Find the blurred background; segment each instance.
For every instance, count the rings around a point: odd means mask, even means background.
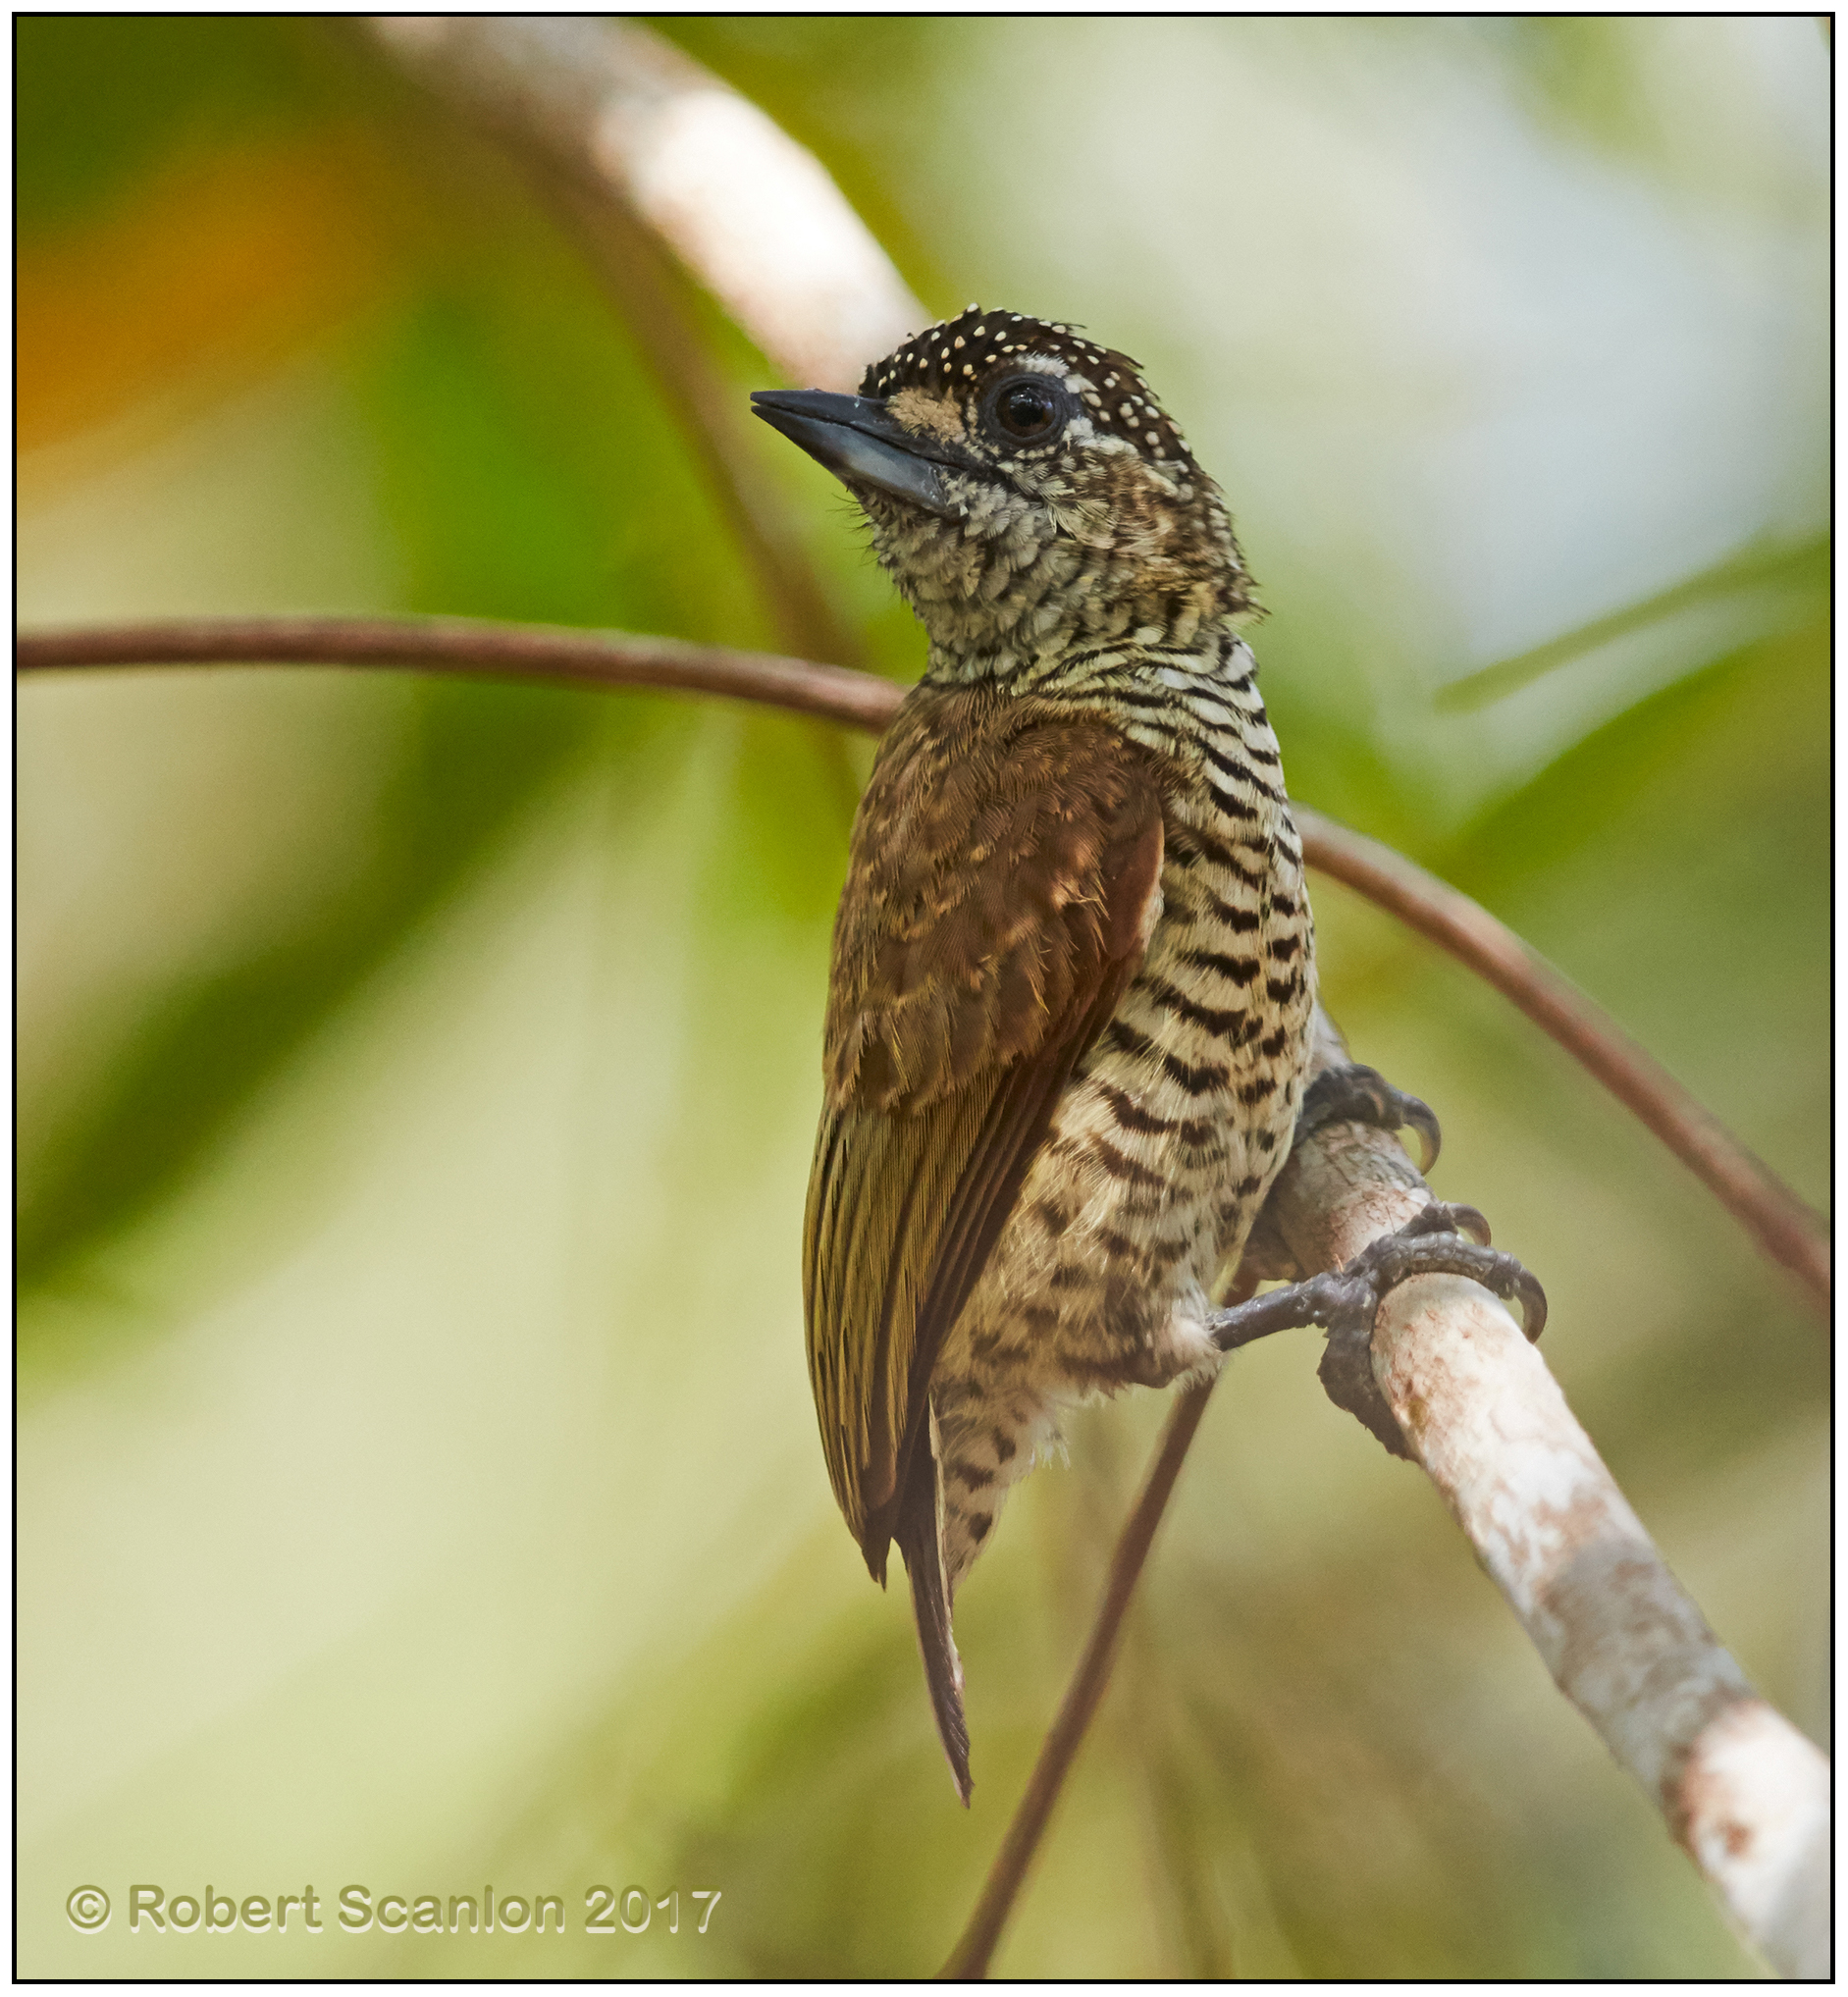
[[[873,1591],[829,1498],[803,1369],[798,1260],[829,927],[865,743],[722,706],[297,669],[35,678],[19,692],[18,1939],[22,1974],[921,1974],[961,1928],[1086,1628],[1110,1545],[1165,1410],[1147,1394],[1089,1412],[1021,1495],[959,1605],[977,1790],[966,1816],[940,1762],[903,1600]],[[1228,493],[1268,614],[1253,638],[1296,796],[1405,850],[1484,901],[1584,985],[1811,1201],[1828,1196],[1828,44],[1815,21],[896,22],[668,20],[660,28],[813,146],[934,311],[981,302],[1075,321],[1133,354]],[[379,610],[545,618],[769,648],[784,642],[621,308],[508,160],[412,88],[353,27],[292,21],[34,18],[18,23],[19,612],[23,625],[175,612]],[[1241,1355],[1213,1403],[1151,1564],[1110,1693],[995,1967],[1018,1975],[1690,1976],[1751,1973],[1686,1860],[1554,1686],[1426,1484],[1326,1402],[1303,1336]],[[1316,888],[1326,1001],[1357,1052],[1441,1111],[1440,1195],[1479,1203],[1551,1291],[1548,1358],[1644,1520],[1758,1688],[1821,1741],[1827,1723],[1828,1361],[1823,1329],[1681,1167],[1505,1002],[1338,888]],[[127,1883],[184,1892],[560,1893],[567,1937],[128,1936]],[[900,678],[924,654],[827,476],[766,432],[749,440],[854,647]],[[720,1888],[708,1934],[584,1935],[584,1890]],[[690,302],[711,362],[740,397],[771,377],[713,306]],[[64,1896],[93,1880],[119,1901],[107,1932],[74,1933]]]

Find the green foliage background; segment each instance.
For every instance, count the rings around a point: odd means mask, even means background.
[[[25,1974],[921,1974],[966,1915],[1083,1633],[1111,1538],[1163,1412],[1147,1395],[1089,1412],[1021,1496],[960,1607],[978,1788],[965,1816],[939,1764],[902,1603],[871,1592],[829,1500],[802,1373],[797,1238],[815,1107],[825,944],[849,823],[840,746],[814,727],[713,706],[315,673],[203,672],[32,682],[20,696],[19,1968]],[[1809,21],[1122,23],[670,20],[663,28],[813,145],[935,309],[981,300],[1077,322],[1136,355],[1230,497],[1270,614],[1255,638],[1295,795],[1412,853],[1490,904],[1606,1004],[1810,1199],[1827,1183],[1827,46]],[[419,99],[346,27],[288,21],[35,19],[18,29],[22,622],[234,609],[471,611],[772,645],[775,632],[619,313],[506,163]],[[1425,1485],[1325,1402],[1295,1340],[1239,1359],[1190,1460],[1105,1708],[996,1967],[1021,1974],[1720,1976],[1750,1971],[1682,1856],[1553,1687]],[[1681,1168],[1495,996],[1332,886],[1317,890],[1327,1002],[1358,1052],[1441,1109],[1440,1192],[1480,1203],[1551,1290],[1550,1361],[1647,1523],[1759,1688],[1821,1740],[1826,1724],[1827,1356],[1822,1332]],[[562,1893],[568,1937],[128,1936],[129,1882],[185,1892]],[[760,446],[838,607],[884,670],[915,672],[922,651],[825,477],[766,434]],[[722,1889],[709,1935],[584,1936],[586,1886]],[[73,1932],[64,1896],[93,1880],[118,1902],[105,1933]],[[743,394],[766,369],[706,312],[715,357]]]

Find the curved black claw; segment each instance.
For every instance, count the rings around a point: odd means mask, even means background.
[[[1430,1274],[1452,1274],[1472,1279],[1503,1299],[1519,1301],[1526,1338],[1535,1342],[1543,1332],[1549,1308],[1543,1288],[1516,1258],[1487,1246],[1487,1224],[1476,1210],[1432,1204],[1397,1234],[1381,1237],[1342,1269],[1343,1279],[1364,1278],[1374,1286],[1374,1309],[1392,1288],[1411,1277]],[[1373,1310],[1367,1311],[1365,1329],[1370,1338]],[[1465,1229],[1473,1234],[1480,1228],[1481,1239],[1465,1238]]]
[[[1434,1112],[1422,1100],[1394,1088],[1375,1069],[1357,1064],[1345,1064],[1327,1069],[1307,1086],[1294,1132],[1296,1142],[1313,1130],[1333,1122],[1354,1122],[1394,1131],[1410,1127],[1418,1131],[1425,1154],[1419,1168],[1427,1176],[1441,1155],[1442,1131]]]
[[[1461,1204],[1431,1201],[1399,1231],[1399,1237],[1414,1237],[1433,1235],[1453,1234],[1465,1235],[1484,1247],[1491,1245],[1492,1236],[1489,1223],[1477,1208]]]

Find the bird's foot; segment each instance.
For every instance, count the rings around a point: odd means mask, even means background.
[[[1547,1304],[1542,1287],[1515,1258],[1492,1249],[1487,1220],[1474,1208],[1433,1201],[1398,1232],[1376,1239],[1341,1269],[1298,1282],[1215,1314],[1212,1324],[1214,1341],[1226,1352],[1275,1332],[1314,1325],[1330,1335],[1318,1373],[1330,1397],[1360,1420],[1394,1455],[1408,1456],[1402,1437],[1374,1380],[1371,1361],[1371,1335],[1379,1304],[1390,1289],[1411,1277],[1443,1273],[1470,1278],[1504,1299],[1518,1299],[1527,1338],[1537,1340],[1546,1322]]]
[[[1421,1100],[1396,1088],[1372,1068],[1345,1060],[1320,1072],[1305,1090],[1292,1140],[1293,1154],[1312,1133],[1334,1123],[1354,1123],[1396,1133],[1406,1127],[1417,1130],[1424,1155],[1419,1170],[1427,1175],[1436,1164],[1443,1136],[1435,1113]],[[1241,1261],[1241,1268],[1262,1280],[1294,1281],[1302,1275],[1290,1247],[1272,1221],[1272,1202],[1267,1202],[1253,1222]]]
[[[1436,1115],[1424,1101],[1395,1088],[1373,1068],[1346,1062],[1324,1070],[1306,1088],[1297,1121],[1292,1147],[1317,1129],[1334,1122],[1354,1122],[1395,1132],[1408,1127],[1418,1131],[1425,1154],[1419,1170],[1427,1176],[1438,1160],[1443,1135]]]

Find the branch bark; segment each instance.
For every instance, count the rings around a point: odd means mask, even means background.
[[[1564,1692],[1646,1794],[1706,1877],[1737,1929],[1781,1975],[1825,1976],[1829,1952],[1830,1768],[1820,1751],[1756,1695],[1673,1576],[1570,1411],[1539,1352],[1486,1289],[1450,1276],[1410,1280],[1387,1295],[1373,1330],[1373,1375],[1408,1445]],[[1388,1153],[1356,1126],[1332,1126],[1297,1148],[1267,1206],[1267,1220],[1302,1268],[1334,1267],[1414,1215],[1430,1194],[1407,1159]]]
[[[1454,1276],[1409,1280],[1388,1294],[1377,1316],[1371,1351],[1374,1384],[1410,1456],[1426,1472],[1564,1693],[1639,1785],[1713,1888],[1735,1928],[1781,1975],[1810,1978],[1828,1974],[1831,1811],[1829,1764],[1816,1747],[1756,1694],[1673,1576],[1574,1417],[1540,1354],[1489,1291]],[[944,1980],[984,1977],[1109,1675],[1132,1596],[1214,1382],[1183,1391],[1115,1551],[1089,1637],[966,1929],[939,1973]],[[1411,1219],[1432,1195],[1408,1158],[1377,1130],[1352,1124],[1320,1128],[1296,1146],[1269,1198],[1237,1293],[1250,1293],[1259,1278],[1334,1270]],[[1325,1026],[1314,1055],[1317,1070],[1346,1055],[1338,1035]]]

